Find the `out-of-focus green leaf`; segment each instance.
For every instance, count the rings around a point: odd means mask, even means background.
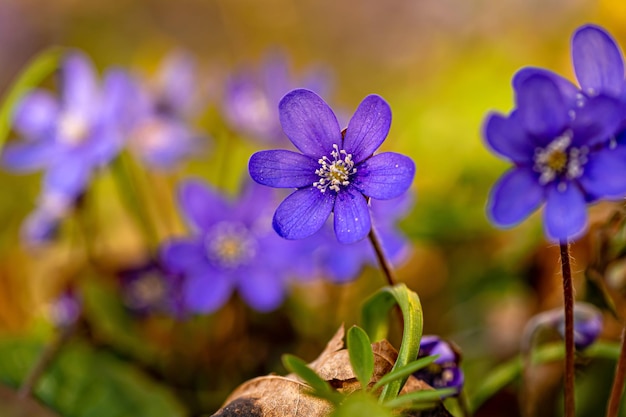
[[[438,355],[434,355],[422,358],[421,358],[406,365],[405,366],[394,369],[385,375],[372,387],[372,391],[374,391],[382,386],[391,382],[395,380],[400,379],[406,378],[415,372],[433,363],[438,357]]]
[[[356,326],[352,326],[347,333],[347,346],[351,365],[361,385],[363,390],[367,389],[370,380],[374,371],[374,355],[368,335],[364,330]]]
[[[365,302],[362,311],[362,321],[365,331],[370,335],[370,340],[377,341],[386,337],[388,329],[388,314],[391,308],[396,304],[400,307],[404,323],[402,341],[396,361],[391,372],[405,366],[416,359],[419,352],[420,342],[423,329],[423,318],[421,305],[418,295],[407,288],[405,284],[399,284],[392,287],[384,287]],[[394,380],[384,387],[380,397],[380,401],[388,401],[396,397],[404,384],[407,377],[398,380]]]
[[[26,66],[3,98],[0,107],[0,152],[8,135],[15,107],[19,100],[31,89],[41,83],[44,79],[57,70],[63,56],[64,48],[56,47],[45,50],[33,58]]]
[[[107,417],[133,415],[137,416],[166,417],[185,416],[186,412],[169,391],[151,380],[137,369],[107,353],[97,351],[82,343],[74,342],[66,345],[35,386],[34,394],[41,402],[65,417]],[[43,348],[43,343],[30,339],[0,339],[0,380],[11,386],[19,386],[21,382]]]
[[[90,322],[98,336],[105,339],[110,343],[125,353],[139,359],[144,363],[150,363],[155,361],[158,355],[156,348],[142,339],[121,302],[118,294],[103,282],[95,279],[86,279],[81,282],[81,288],[84,299],[85,314],[89,317]]]
[[[332,387],[313,370],[301,359],[291,354],[286,354],[282,356],[282,362],[287,370],[297,375],[308,384],[310,385],[313,391],[312,394],[319,397],[324,398],[336,404],[340,401],[341,395],[332,389]]]
[[[469,396],[469,407],[472,414],[479,409],[484,402],[505,387],[518,379],[521,375],[523,367],[522,357],[518,356],[497,367],[487,375],[477,389],[471,392]],[[560,360],[564,359],[564,347],[563,343],[552,343],[535,349],[532,355],[532,363],[537,364]],[[586,357],[590,358],[617,359],[619,356],[620,347],[618,343],[612,343],[600,341],[585,349],[582,354]]]
[[[379,417],[391,417],[394,415],[391,409],[385,407],[377,402],[375,397],[365,392],[361,391],[351,395],[333,412],[332,417],[352,417],[356,416]]]
[[[392,408],[406,407],[412,404],[426,404],[428,408],[436,404],[445,396],[457,393],[457,390],[453,388],[445,388],[447,389],[428,390],[416,391],[399,396],[396,398],[385,403],[386,406]]]

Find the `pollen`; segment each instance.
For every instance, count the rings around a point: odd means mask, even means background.
[[[67,112],[61,116],[58,129],[60,134],[59,137],[61,141],[70,145],[75,146],[80,144],[87,138],[88,132],[88,124],[84,119],[75,114]]]
[[[205,245],[208,258],[217,265],[223,268],[230,269],[247,264],[256,256],[257,242],[246,227],[242,224],[230,222],[221,222],[214,226],[207,234],[205,238]]]
[[[571,147],[571,132],[566,132],[565,134],[556,138],[544,148],[537,148],[535,152],[534,161],[534,170],[540,173],[539,183],[543,185],[547,184],[556,179],[565,180],[571,180],[580,177],[583,172],[583,167],[587,160],[588,149],[584,147],[579,148],[575,147]]]
[[[352,159],[352,154],[348,154],[345,150],[340,150],[338,145],[334,144],[331,153],[331,158],[324,156],[317,161],[321,167],[314,172],[321,178],[312,185],[324,193],[329,189],[333,191],[338,192],[342,186],[346,186],[350,184],[350,176],[357,172]]]

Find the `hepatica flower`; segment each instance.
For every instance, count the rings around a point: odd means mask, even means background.
[[[28,94],[17,107],[14,122],[14,129],[22,135],[23,141],[6,146],[2,158],[4,166],[15,171],[22,172],[45,170],[44,189],[75,196],[84,190],[94,169],[107,163],[115,156],[120,144],[115,127],[107,112],[103,111],[108,92],[99,86],[94,68],[88,58],[81,53],[75,52],[67,56],[61,69],[61,81],[60,94],[58,98],[43,90],[36,90]]]
[[[297,80],[291,73],[287,57],[280,53],[276,52],[268,55],[262,67],[257,71],[250,69],[243,70],[231,75],[226,82],[222,106],[224,117],[233,128],[259,141],[278,145],[287,142],[278,120],[277,105],[283,96],[296,86],[322,92],[327,90],[328,80],[321,71],[315,71]]]
[[[235,289],[247,304],[259,311],[269,311],[278,307],[285,298],[289,257],[284,255],[288,252],[288,242],[276,235],[267,224],[266,214],[273,204],[273,193],[253,183],[249,184],[240,197],[231,201],[197,180],[192,180],[183,184],[180,190],[180,203],[183,213],[194,230],[194,234],[187,238],[175,239],[165,244],[161,252],[164,265],[168,270],[183,277],[183,301],[187,310],[192,312],[205,313],[216,311],[228,300]]]
[[[362,239],[369,233],[371,226],[367,197],[384,200],[398,197],[410,187],[414,176],[415,166],[411,159],[403,155],[391,152],[372,155],[387,136],[391,121],[391,111],[387,103],[379,96],[370,95],[361,102],[344,133],[340,128],[335,114],[321,98],[309,90],[299,89],[288,93],[279,103],[280,122],[286,135],[301,153],[285,150],[270,150],[254,153],[249,162],[250,175],[257,183],[278,188],[297,188],[279,206],[274,214],[273,225],[279,235],[288,239],[301,239],[312,235],[320,229],[332,211],[336,238],[343,243],[352,243]]]
[[[492,221],[499,226],[508,227],[519,223],[545,202],[544,223],[546,234],[552,240],[564,240],[576,238],[584,231],[587,223],[586,204],[604,198],[619,198],[626,194],[626,147],[614,146],[612,139],[621,122],[623,106],[616,98],[604,94],[582,97],[577,101],[563,91],[563,87],[554,76],[540,70],[521,70],[514,81],[517,108],[509,115],[493,114],[488,116],[485,126],[485,135],[488,145],[497,153],[511,161],[514,165],[495,185],[489,197],[488,214]]]
[[[154,82],[150,83],[147,79],[136,77],[122,71],[118,73],[116,102],[114,106],[116,117],[122,127],[128,148],[145,163],[155,169],[169,169],[201,149],[200,136],[190,126],[190,119],[198,113],[200,102],[194,61],[187,54],[175,53],[166,57]]]
[[[455,396],[459,394],[463,387],[464,381],[464,375],[460,365],[460,356],[452,347],[449,343],[434,335],[426,335],[421,338],[418,358],[434,355],[438,355],[438,358],[430,365],[414,373],[415,377],[426,382],[435,389],[452,388],[457,390]]]

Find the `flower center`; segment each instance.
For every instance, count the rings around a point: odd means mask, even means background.
[[[554,140],[544,148],[538,148],[535,150],[534,163],[534,170],[540,173],[539,183],[544,185],[549,183],[558,177],[562,179],[572,180],[581,176],[583,172],[583,167],[587,160],[588,149],[584,147],[579,148],[571,147],[571,133],[567,132]]]
[[[161,276],[155,273],[149,273],[130,283],[128,287],[128,293],[125,298],[129,306],[133,308],[142,308],[151,306],[155,306],[161,302],[165,298],[166,292],[165,285]]]
[[[346,186],[350,184],[349,177],[357,171],[352,160],[352,155],[343,150],[339,150],[338,145],[334,144],[331,154],[332,160],[325,155],[317,161],[321,167],[314,172],[320,177],[320,180],[313,183],[313,186],[317,188],[323,193],[328,189],[337,192],[340,190],[340,186]]]
[[[81,143],[86,139],[88,132],[88,126],[86,121],[82,118],[72,113],[64,113],[59,120],[59,138],[61,142],[70,145],[77,145]]]
[[[207,234],[205,238],[205,245],[208,258],[221,267],[229,269],[235,268],[249,263],[255,257],[257,250],[257,241],[243,224],[228,222],[222,222],[215,225]]]

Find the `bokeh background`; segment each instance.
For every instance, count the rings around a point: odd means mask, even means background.
[[[514,105],[510,80],[517,69],[528,65],[546,67],[573,79],[569,47],[571,33],[587,21],[602,25],[626,46],[626,6],[622,1],[544,0],[519,1],[409,0],[343,2],[330,0],[214,0],[78,1],[0,0],[0,93],[5,91],[35,53],[55,45],[77,48],[89,55],[101,71],[115,65],[148,75],[154,73],[161,59],[173,50],[186,50],[198,60],[207,105],[195,126],[212,138],[207,152],[172,171],[145,174],[142,200],[156,223],[159,238],[185,234],[185,226],[176,212],[175,186],[182,178],[197,176],[232,194],[246,172],[248,155],[265,147],[224,126],[219,114],[227,75],[243,68],[259,68],[269,52],[284,52],[296,77],[314,68],[323,71],[331,85],[323,97],[336,109],[349,116],[366,94],[376,93],[388,100],[393,112],[392,129],[383,148],[409,155],[416,162],[415,206],[399,225],[412,243],[411,254],[398,270],[398,277],[422,297],[425,331],[451,340],[462,350],[467,390],[471,391],[491,368],[517,354],[524,325],[535,313],[561,305],[558,247],[544,240],[539,214],[512,230],[500,231],[489,224],[484,209],[489,188],[508,165],[487,151],[481,139],[481,123],[489,110],[507,111]],[[138,229],[106,171],[94,182],[89,240],[99,267],[86,254],[77,219],[65,221],[61,238],[43,248],[30,248],[20,241],[20,224],[35,205],[40,188],[40,175],[19,175],[0,169],[0,371],[0,380],[16,386],[40,347],[54,335],[49,306],[69,282],[81,288],[85,295],[85,322],[59,375],[42,388],[44,398],[55,398],[57,411],[82,416],[76,401],[119,408],[119,415],[145,415],[130,403],[115,406],[116,390],[97,389],[83,369],[101,372],[123,366],[118,391],[147,388],[174,415],[211,415],[238,384],[254,376],[283,371],[279,356],[287,352],[313,359],[341,323],[358,324],[361,300],[385,283],[380,271],[368,267],[352,283],[337,285],[321,280],[303,285],[293,284],[289,298],[279,310],[260,315],[235,298],[215,314],[179,319],[160,314],[136,316],[124,309],[114,275],[118,270],[140,264],[149,256]],[[582,369],[580,383],[594,385],[579,407],[580,415],[596,415],[609,391],[612,363],[596,361]],[[574,246],[577,297],[588,296],[583,274],[592,256],[593,240],[585,237]],[[512,416],[517,408],[514,389],[506,390],[486,404],[477,415]],[[554,393],[546,399],[548,416],[558,410],[558,370],[551,369],[541,378]],[[620,205],[605,204],[591,208],[592,230],[604,222]],[[618,340],[619,324],[607,313],[603,338]],[[54,89],[53,79],[44,84]]]

